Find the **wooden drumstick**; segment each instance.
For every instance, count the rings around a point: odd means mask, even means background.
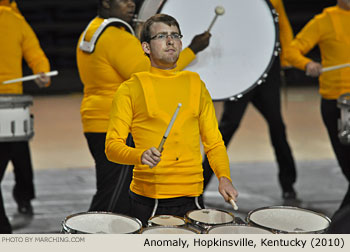
[[[238,209],[238,207],[234,200],[231,198],[230,197],[229,202],[232,206],[233,208],[233,209],[237,211]]]
[[[350,67],[350,63],[345,63],[347,64],[343,64],[329,67],[322,68],[322,72],[325,72],[339,69],[347,67]]]
[[[223,15],[225,12],[225,10],[223,6],[217,6],[215,9],[215,14],[216,14],[211,23],[207,31],[207,32],[211,32],[210,31],[216,20],[219,15]]]
[[[178,105],[172,117],[170,122],[162,139],[157,149],[158,149],[159,152],[162,152],[164,143],[167,138],[172,127],[177,116],[179,110],[182,105],[181,103],[178,103]]]
[[[32,75],[20,78],[4,81],[2,84],[9,84],[13,83],[26,81],[33,80],[41,76],[39,75],[41,74],[36,74]],[[46,76],[54,76],[58,74],[58,71],[53,71],[44,73]]]

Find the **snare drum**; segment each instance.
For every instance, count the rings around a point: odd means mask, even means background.
[[[220,5],[224,6],[226,10],[224,15],[219,16],[215,24],[211,30],[211,37],[209,47],[202,51],[196,58],[187,68],[187,70],[198,72],[205,84],[213,100],[225,100],[239,98],[257,85],[261,84],[266,77],[269,70],[278,53],[279,46],[278,39],[278,19],[277,14],[269,1],[261,0],[190,0],[144,0],[138,15],[138,20],[145,20],[157,13],[162,13],[170,15],[178,20],[183,36],[183,45],[186,46],[190,44],[193,36],[206,31],[215,15],[215,10],[216,6]]]
[[[143,228],[140,233],[143,234],[198,234],[199,232],[195,230],[188,228],[184,227],[166,226],[155,226],[151,227]]]
[[[182,226],[186,225],[186,223],[185,219],[177,216],[169,215],[158,215],[151,217],[148,221],[148,226]]]
[[[34,136],[33,127],[33,118],[30,113],[29,106],[33,104],[33,100],[31,96],[25,95],[13,95],[1,94],[0,97],[0,142],[24,141],[28,140]]]
[[[138,219],[134,218],[124,215],[107,212],[88,212],[84,213],[79,213],[68,216],[62,223],[62,233],[73,234],[126,234],[139,233],[142,227],[142,223]]]
[[[283,206],[274,206],[270,207],[266,207],[257,209],[250,212],[248,214],[247,220],[249,224],[268,229],[273,232],[280,233],[291,233],[295,234],[314,233],[324,233],[330,225],[331,221],[328,217],[322,214],[312,211],[305,209],[295,207]]]
[[[217,225],[233,223],[235,219],[233,214],[229,212],[215,209],[200,209],[198,210],[194,210],[187,212],[185,218],[189,223],[191,225],[204,231],[206,231],[213,226]]]
[[[207,234],[271,234],[274,233],[270,231],[262,228],[246,225],[230,224],[226,224],[224,225],[219,225],[211,227],[207,232]]]

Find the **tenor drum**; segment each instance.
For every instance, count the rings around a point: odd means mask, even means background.
[[[182,226],[186,225],[186,223],[185,219],[177,216],[169,215],[158,215],[151,217],[148,221],[148,226]]]
[[[184,227],[166,226],[155,226],[151,227],[143,228],[140,233],[143,234],[198,234],[199,232],[195,230],[188,228]]]
[[[247,220],[249,224],[268,229],[276,233],[291,233],[295,234],[316,233],[324,233],[330,225],[331,221],[328,217],[322,214],[309,210],[295,207],[281,206],[274,206],[270,207],[266,207],[257,209],[250,212],[248,214]]]
[[[235,219],[233,214],[229,212],[215,209],[200,209],[198,210],[194,210],[187,212],[185,217],[189,224],[204,231],[205,231],[214,226],[224,224],[234,223]]]
[[[139,233],[142,227],[142,223],[138,219],[134,218],[124,215],[107,212],[88,212],[84,213],[79,213],[68,216],[62,223],[62,233],[75,234],[126,234]]]
[[[277,15],[270,2],[263,0],[219,0],[215,1],[209,0],[145,0],[142,5],[138,14],[138,19],[145,20],[157,13],[162,13],[171,15],[179,22],[182,33],[184,35],[183,42],[184,47],[189,45],[194,35],[201,33],[207,30],[211,22],[215,15],[215,7],[221,4],[225,9],[225,14],[218,17],[211,31],[212,36],[210,40],[210,46],[198,54],[196,59],[188,66],[187,70],[198,72],[205,83],[213,100],[230,100],[241,97],[245,93],[262,83],[265,78],[274,60],[278,54],[279,43],[278,42],[278,20]]]
[[[270,231],[262,228],[246,225],[228,224],[224,224],[226,225],[219,225],[211,227],[207,232],[209,234],[271,234],[274,233]]]
[[[34,136],[33,127],[33,118],[30,113],[29,106],[33,104],[33,100],[31,96],[25,95],[13,95],[1,94],[0,97],[0,142],[24,141],[28,140]]]

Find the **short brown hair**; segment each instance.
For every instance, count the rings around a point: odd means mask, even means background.
[[[167,25],[171,26],[175,26],[178,28],[180,35],[181,33],[181,31],[178,23],[176,19],[171,16],[164,14],[157,14],[151,17],[143,24],[140,36],[140,41],[149,43],[151,39],[151,35],[150,30],[151,25],[158,22],[167,24]]]

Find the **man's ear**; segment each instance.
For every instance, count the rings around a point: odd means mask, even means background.
[[[150,47],[149,43],[145,42],[142,42],[142,46],[143,50],[146,54],[150,55]]]
[[[102,7],[106,9],[110,9],[110,0],[102,0]]]

